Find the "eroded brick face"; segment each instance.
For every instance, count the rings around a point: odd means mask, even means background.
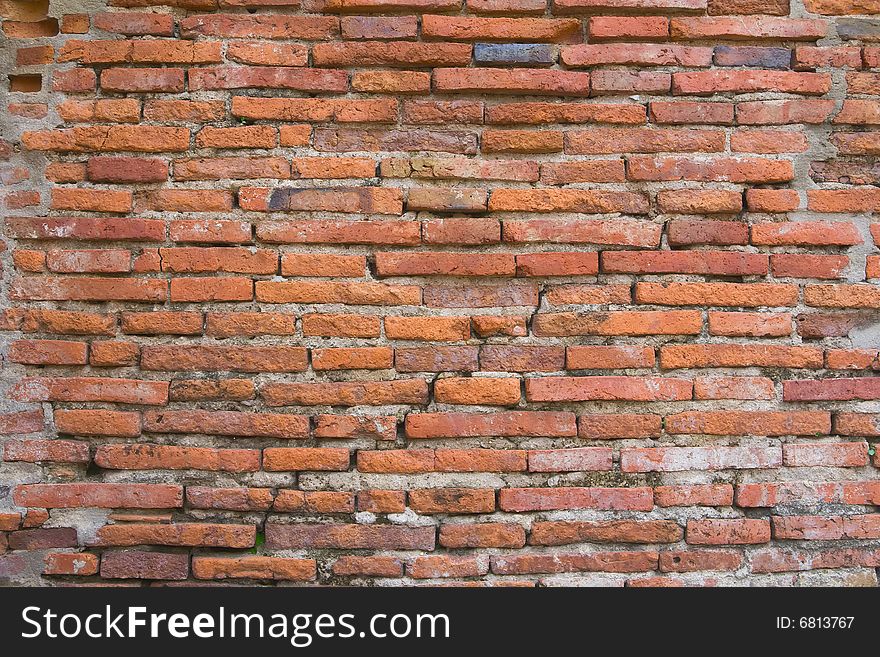
[[[183,581],[325,584],[876,585],[880,558],[880,251],[880,4],[873,0],[347,0],[116,0],[87,13],[21,0],[0,5],[4,85],[0,92],[1,243],[0,583],[49,585],[74,582]]]

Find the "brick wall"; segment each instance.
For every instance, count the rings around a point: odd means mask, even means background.
[[[9,79],[0,93],[3,262],[0,581],[15,584],[199,580],[353,584],[876,585],[880,556],[880,456],[873,454],[880,432],[880,218],[880,1],[865,0],[536,0],[224,0],[3,0],[1,61]]]

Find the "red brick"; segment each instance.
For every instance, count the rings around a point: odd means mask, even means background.
[[[738,337],[777,337],[790,335],[792,328],[791,316],[786,313],[750,313],[728,312],[710,312],[708,316],[709,334]]]
[[[497,371],[529,372],[536,371],[558,371],[564,368],[565,353],[562,347],[527,346],[484,345],[480,350],[480,370]]]
[[[13,462],[17,461],[37,463],[46,462],[88,463],[90,459],[88,443],[68,440],[8,440],[5,444],[3,455],[5,461]]]
[[[107,436],[136,437],[140,435],[141,427],[140,414],[132,412],[99,410],[64,410],[59,409],[54,412],[55,425],[59,433],[83,436]]]
[[[826,0],[606,0],[273,0],[170,0],[170,14],[145,0],[112,0],[113,9],[48,17],[41,3],[6,2],[2,31],[16,40],[8,114],[28,129],[0,144],[8,299],[0,314],[10,381],[0,422],[3,460],[30,473],[10,491],[12,508],[0,516],[0,578],[15,583],[135,585],[284,584],[528,586],[593,583],[639,587],[873,582],[880,552],[861,544],[879,538],[877,455],[880,352],[869,340],[880,298],[878,192],[880,50],[872,42],[871,4]],[[91,508],[109,524],[82,528],[79,507]],[[51,90],[58,126],[45,126],[50,108],[40,89]],[[809,150],[821,132],[828,147]]]
[[[88,553],[76,553],[54,552],[46,555],[45,567],[43,573],[47,575],[67,575],[88,576],[97,574],[98,570],[98,556]]]
[[[743,559],[742,554],[737,551],[709,550],[690,550],[686,551],[664,551],[660,553],[659,569],[663,572],[691,572],[708,570],[709,571],[735,571],[741,566]]]
[[[149,411],[144,414],[144,431],[156,433],[198,433],[210,435],[230,435],[284,438],[301,438],[307,436],[309,432],[308,418],[304,416],[285,414],[265,414],[228,411],[170,410]]]
[[[158,524],[107,525],[99,528],[93,544],[101,546],[131,546],[148,544],[174,546],[237,548],[248,548],[254,546],[255,536],[255,527],[250,525],[194,523],[164,525]]]
[[[283,372],[304,371],[307,365],[307,356],[305,348],[284,346],[272,347],[253,347],[211,346],[145,346],[142,350],[141,367],[146,370],[175,371],[198,371]]]
[[[662,419],[660,415],[638,414],[592,414],[580,416],[578,420],[578,437],[586,439],[618,439],[658,437],[662,430]]]
[[[757,212],[777,213],[786,212],[797,210],[800,206],[800,198],[798,194],[795,190],[780,190],[750,189],[746,191],[746,203],[749,210]]]
[[[523,450],[460,449],[439,449],[435,451],[434,469],[439,472],[508,472],[525,471],[527,467],[527,452]]]
[[[389,473],[419,473],[430,472],[434,470],[435,454],[433,449],[401,449],[403,450],[357,451],[357,468],[360,472]]]
[[[393,416],[355,416],[333,415],[318,415],[315,419],[315,425],[314,434],[316,438],[371,438],[381,440],[395,440],[397,435],[397,418]]]
[[[619,220],[612,223],[599,220],[594,221],[579,219],[553,219],[505,221],[503,225],[503,241],[518,243],[543,242],[559,242],[581,244],[604,244],[649,247],[658,245],[661,232],[660,227],[653,223],[634,220]]]
[[[703,326],[701,314],[688,311],[614,311],[613,312],[579,313],[570,312],[558,313],[538,313],[533,322],[533,333],[538,336],[602,335],[697,335]]]
[[[568,71],[528,69],[456,68],[436,68],[433,74],[433,83],[436,90],[444,92],[517,93],[534,95],[589,96],[590,74]]]
[[[470,62],[472,46],[468,44],[434,42],[430,43],[365,41],[340,43],[316,44],[313,48],[313,63],[317,66],[400,66],[423,67],[465,65]]]
[[[476,577],[487,574],[489,567],[489,556],[480,557],[437,555],[417,557],[412,563],[407,565],[407,573],[411,578],[420,579],[455,577]]]
[[[65,527],[53,528],[25,529],[8,533],[7,535],[8,545],[11,550],[28,550],[35,551],[56,548],[73,548],[78,547],[77,533],[75,528]]]
[[[766,543],[770,542],[770,525],[767,520],[757,519],[707,519],[703,520],[689,520],[687,524],[687,540],[688,544],[705,545],[742,545]]]
[[[672,37],[680,39],[742,38],[751,39],[760,38],[798,40],[815,40],[825,36],[827,29],[825,21],[812,19],[793,19],[764,16],[752,17],[725,17],[693,18],[673,18],[670,25]]]
[[[394,367],[399,372],[421,372],[474,371],[478,369],[478,348],[470,346],[440,346],[436,347],[425,347],[399,348],[395,349],[395,358]]]
[[[205,334],[217,337],[247,336],[252,337],[262,335],[291,335],[295,333],[295,316],[278,313],[253,313],[240,312],[236,313],[207,313]]]
[[[236,579],[246,579],[292,581],[310,581],[316,579],[316,562],[312,559],[254,556],[244,556],[231,558],[209,557],[194,557],[192,565],[193,575],[198,579],[206,579],[221,580],[229,578]]]
[[[566,402],[598,400],[637,401],[671,401],[692,399],[692,382],[683,379],[645,378],[632,378],[620,376],[596,376],[594,377],[539,377],[527,378],[525,389],[527,400],[537,402]]]
[[[604,471],[612,469],[612,448],[596,447],[587,447],[585,448],[573,448],[554,450],[530,450],[528,454],[529,472],[570,472],[593,471]]]
[[[242,401],[254,398],[254,383],[248,379],[202,380],[188,379],[180,379],[172,382],[169,391],[170,399],[177,401],[208,401],[212,400],[233,401]]]
[[[842,435],[865,436],[875,436],[880,435],[880,418],[873,414],[867,413],[841,412],[836,414],[834,421],[834,427],[835,433]]]
[[[581,22],[575,19],[505,18],[454,17],[433,15],[424,15],[422,19],[422,35],[436,39],[489,42],[499,41],[536,42],[565,42],[575,40],[580,34]]]
[[[650,283],[637,283],[635,295],[638,302],[660,305],[699,305],[722,306],[795,306],[798,290],[794,285],[760,283]]]
[[[442,488],[422,489],[410,490],[408,494],[409,506],[415,513],[426,514],[443,514],[450,513],[463,514],[490,513],[495,510],[495,491],[490,489]]]
[[[586,131],[575,131],[566,133],[565,149],[567,154],[605,154],[629,152],[638,153],[650,153],[670,151],[697,152],[718,152],[724,149],[724,133],[719,130],[688,130],[645,128],[594,128]]]
[[[650,115],[652,122],[660,124],[712,124],[731,125],[734,121],[734,104],[718,102],[712,103],[685,101],[677,101],[671,102],[657,101],[650,103]]]
[[[267,488],[214,488],[199,486],[186,486],[186,502],[194,508],[203,509],[216,509],[242,511],[267,511],[272,505],[274,496],[272,490]]]
[[[57,484],[27,484],[16,487],[14,495],[16,503],[22,506],[32,506],[50,508],[96,507],[103,508],[174,508],[183,506],[183,487],[175,485],[153,484],[70,483],[70,484],[59,483]]]
[[[767,154],[796,153],[805,152],[808,148],[807,139],[803,134],[791,131],[771,130],[738,130],[731,135],[731,152],[737,152]]]
[[[407,436],[412,439],[429,438],[481,436],[574,436],[576,431],[574,414],[562,412],[518,411],[516,412],[497,412],[490,414],[444,413],[427,413],[409,414],[406,419],[405,428]]]
[[[266,525],[266,546],[272,549],[319,548],[415,550],[433,550],[435,543],[435,530],[431,527],[408,527],[387,525],[305,524],[284,525],[271,522]]]
[[[357,506],[359,511],[366,511],[376,513],[402,513],[405,509],[405,503],[406,493],[403,491],[379,490],[368,490],[358,492],[357,497]]]
[[[259,469],[260,454],[258,450],[246,449],[222,449],[206,447],[183,447],[164,445],[131,444],[127,445],[100,445],[95,454],[95,465],[109,469],[134,470],[197,470],[231,472],[251,472]]]
[[[79,342],[52,340],[19,340],[9,344],[8,355],[8,360],[13,363],[21,363],[33,365],[82,365],[86,364],[87,343]]]
[[[514,405],[520,401],[520,382],[519,378],[470,377],[466,378],[451,377],[436,380],[434,384],[434,394],[436,402],[451,404],[482,405],[497,405],[501,406]]]
[[[812,381],[783,381],[783,400],[788,401],[817,401],[840,400],[870,400],[880,398],[880,379],[870,378],[827,379]]]
[[[296,221],[292,222],[261,222],[257,229],[257,236],[268,243],[319,244],[417,244],[419,240],[419,223],[411,221],[360,221],[356,222],[346,221]]]
[[[164,241],[164,225],[162,221],[155,220],[81,217],[71,218],[49,218],[11,217],[4,222],[7,236],[23,239],[48,239],[60,235],[73,239],[125,241]]]
[[[563,148],[563,136],[561,132],[553,131],[532,132],[524,130],[485,130],[482,134],[481,147],[483,153],[546,153],[561,152]]]
[[[667,416],[665,426],[667,433],[680,434],[737,435],[745,434],[771,436],[786,435],[817,435],[829,433],[831,426],[830,414],[823,411],[717,411],[710,412],[689,411]]]
[[[381,405],[398,404],[422,404],[427,403],[428,389],[424,379],[403,379],[394,381],[338,382],[318,383],[267,383],[260,388],[260,395],[268,406],[298,405],[307,406],[325,405],[338,406]]]
[[[651,488],[504,488],[499,491],[499,506],[501,510],[510,512],[531,511],[543,511],[565,509],[630,510],[650,511],[653,507],[653,496]]]
[[[602,255],[602,270],[611,273],[629,273],[644,274],[667,273],[688,273],[710,275],[733,276],[763,275],[767,273],[768,267],[767,257],[763,255],[714,251],[675,251],[655,252],[605,251]]]
[[[714,376],[699,376],[694,379],[694,398],[702,400],[711,399],[734,399],[745,400],[762,399],[767,400],[774,399],[776,395],[774,382],[770,378],[739,376],[734,377]]]
[[[476,308],[526,306],[536,306],[538,302],[538,286],[531,284],[520,284],[507,283],[498,285],[483,284],[467,287],[434,285],[425,287],[425,306],[438,308]]]
[[[664,72],[648,72],[644,71],[638,72],[607,70],[596,70],[591,73],[591,94],[597,96],[601,95],[634,94],[640,92],[648,94],[668,94],[671,86],[671,74]]]
[[[354,509],[354,494],[347,492],[321,491],[304,492],[296,490],[281,490],[275,498],[273,509],[280,512],[317,514],[336,513],[352,513]]]
[[[479,255],[447,253],[399,253],[381,252],[376,254],[376,269],[379,277],[395,276],[420,276],[431,275],[464,276],[494,276],[511,275],[515,273],[515,261],[513,255],[503,254],[483,254]]]
[[[727,484],[706,484],[702,485],[659,486],[654,489],[655,503],[661,507],[688,506],[729,506],[733,504],[734,496],[733,486]]]
[[[170,15],[141,12],[100,12],[93,16],[93,24],[95,28],[104,31],[131,36],[153,35],[158,36],[171,36],[173,32],[173,20]]]
[[[869,285],[853,284],[849,285],[806,285],[804,292],[804,299],[807,305],[819,307],[854,308],[871,308],[880,306],[880,297],[875,286]]]
[[[637,44],[612,44],[604,45],[580,44],[566,47],[561,50],[561,61],[569,67],[582,67],[607,64],[614,65],[658,65],[696,67],[710,66],[712,59],[712,48],[671,45]]]
[[[347,470],[349,463],[349,453],[348,449],[330,448],[267,448],[264,452],[263,461],[263,468],[267,471],[292,471],[303,470],[314,471],[337,470]]]
[[[571,253],[545,253],[516,255],[516,272],[518,276],[531,277],[592,275],[597,274],[599,261],[597,253],[569,252]]]
[[[669,19],[661,16],[640,16],[636,17],[618,16],[594,16],[589,18],[589,25],[588,32],[591,39],[644,39],[667,38],[669,31]]]
[[[32,410],[0,414],[0,435],[7,435],[26,434],[39,432],[43,430],[44,422],[44,418],[42,410]]]
[[[846,443],[787,444],[783,446],[783,461],[786,466],[793,467],[858,467],[866,465],[868,461],[868,451],[865,443],[852,442]]]
[[[492,572],[498,574],[563,573],[572,572],[611,572],[618,573],[651,571],[656,570],[659,557],[658,552],[642,551],[631,552],[621,551],[597,552],[587,554],[526,554],[510,556],[493,556],[491,564]]]
[[[680,541],[684,535],[683,529],[673,521],[650,521],[614,520],[610,521],[595,521],[575,522],[569,521],[533,523],[529,539],[530,545],[542,545],[553,546],[577,543],[674,543]]]
[[[644,106],[638,104],[610,103],[570,103],[564,104],[540,102],[511,102],[486,107],[486,122],[492,124],[516,124],[539,125],[555,123],[587,123],[640,124],[645,122],[646,114]]]
[[[520,525],[513,523],[445,523],[440,526],[439,539],[440,545],[447,548],[522,548],[525,544],[525,531]]]
[[[657,447],[655,448],[625,448],[621,451],[620,464],[622,472],[668,472],[698,470],[751,469],[776,467],[782,464],[782,453],[780,448],[740,447]]]
[[[656,158],[635,156],[629,159],[628,177],[630,181],[676,181],[681,180],[701,182],[759,183],[764,184],[787,182],[795,178],[791,162],[779,159],[738,157],[734,158],[718,158],[706,161],[677,157],[662,157]]]
[[[739,192],[718,190],[666,190],[658,192],[657,199],[659,208],[663,213],[678,214],[734,214],[742,211],[742,196]]]
[[[392,349],[385,347],[362,347],[358,348],[336,348],[312,349],[312,367],[316,370],[337,370],[360,369],[374,370],[392,368],[393,354]]]

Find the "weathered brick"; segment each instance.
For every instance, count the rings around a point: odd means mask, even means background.
[[[272,437],[279,438],[303,438],[309,433],[308,417],[298,415],[249,413],[232,411],[164,410],[162,411],[150,411],[144,414],[144,431],[156,433],[200,433],[204,434]]]
[[[181,524],[129,524],[106,525],[98,529],[93,544],[101,546],[132,546],[149,544],[171,546],[216,547],[223,548],[248,548],[254,545],[256,528],[252,525],[197,523],[183,523]]]
[[[195,557],[192,564],[193,576],[199,579],[208,579],[221,580],[229,578],[239,579],[277,580],[286,581],[307,581],[314,580],[316,576],[316,562],[311,559],[285,558],[280,557],[247,556],[231,558]]]
[[[618,543],[674,543],[682,539],[684,535],[683,529],[673,521],[597,521],[575,522],[568,521],[554,522],[537,522],[533,524],[529,539],[529,544],[554,546],[585,542]]]
[[[495,491],[490,489],[442,488],[434,489],[420,489],[410,490],[408,494],[408,503],[410,508],[421,514],[432,514],[461,513],[466,514],[489,513],[495,510]]]
[[[623,472],[653,472],[703,470],[747,469],[778,467],[782,462],[782,452],[780,448],[740,447],[658,447],[654,448],[625,448],[621,451],[620,464]]]
[[[873,344],[880,279],[880,164],[880,22],[876,0],[353,0],[110,0],[110,7],[47,12],[45,3],[6,0],[0,9],[14,64],[0,121],[23,126],[0,142],[7,275],[0,294],[7,404],[0,416],[2,459],[17,476],[0,519],[0,579],[9,584],[550,586],[575,584],[644,587],[877,584],[878,468],[880,348]]]
[[[525,384],[526,397],[529,401],[544,402],[606,400],[631,401],[671,401],[692,399],[692,382],[683,379],[645,378],[633,379],[621,376],[597,376],[595,377],[531,377],[526,379]]]
[[[428,399],[428,386],[423,378],[390,381],[339,382],[317,383],[267,383],[260,388],[260,395],[269,406],[297,405],[310,406],[322,405],[343,406],[404,404],[424,404]]]
[[[76,553],[54,552],[46,555],[45,567],[43,573],[47,575],[67,575],[88,576],[97,574],[99,561],[96,555],[89,553]]]
[[[467,377],[469,378],[441,378],[434,382],[434,396],[439,403],[477,405],[515,405],[520,399],[520,379],[513,378]]]
[[[256,471],[259,467],[260,455],[258,450],[240,449],[222,449],[206,447],[182,447],[166,445],[133,444],[129,445],[103,445],[98,447],[95,456],[95,464],[107,469],[138,470],[166,469],[171,470],[196,470],[238,472]]]
[[[27,484],[19,486],[15,489],[14,498],[17,504],[24,506],[55,508],[95,507],[106,508],[172,508],[181,507],[183,503],[183,490],[181,486],[160,484],[65,483],[56,484]]]
[[[689,520],[687,524],[687,539],[688,544],[705,545],[739,545],[769,543],[770,539],[770,525],[767,520],[759,519],[707,519],[703,520]]]
[[[407,436],[414,439],[427,438],[480,436],[574,436],[576,431],[574,414],[562,412],[512,411],[482,415],[462,413],[427,413],[411,414],[407,416],[405,426]]]
[[[485,548],[489,547],[506,548],[522,548],[525,544],[525,531],[521,526],[514,523],[445,523],[441,525],[438,539],[441,546],[449,548]]]
[[[589,554],[525,554],[510,556],[493,556],[491,563],[492,572],[501,575],[517,574],[586,572],[610,572],[621,573],[651,571],[656,570],[659,558],[658,553],[649,551],[615,551],[611,552],[597,552]]]
[[[527,511],[539,511],[563,509],[633,510],[650,511],[653,507],[653,494],[651,488],[504,488],[499,493],[499,506],[501,510],[510,512]]]
[[[275,549],[317,548],[340,549],[352,549],[433,550],[435,543],[435,530],[431,527],[400,527],[388,525],[303,524],[287,525],[271,522],[266,524],[266,546]]]

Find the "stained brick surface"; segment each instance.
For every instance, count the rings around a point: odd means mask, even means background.
[[[1,4],[0,164],[2,232],[0,303],[0,584],[180,581],[315,584],[668,585],[876,585],[880,558],[880,251],[880,3],[868,0],[111,0],[74,14],[75,2],[10,0]]]

